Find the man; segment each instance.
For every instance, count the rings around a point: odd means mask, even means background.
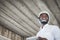
[[[42,25],[41,29],[40,30],[37,34],[36,37],[38,37],[39,40],[60,40],[60,31],[59,27],[54,25],[50,25],[48,24],[50,20],[50,16],[48,12],[44,11],[40,13],[39,16],[39,21]]]

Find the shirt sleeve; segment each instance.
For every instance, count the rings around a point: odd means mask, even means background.
[[[60,40],[60,30],[58,26],[54,27],[53,33],[54,37],[55,40]]]

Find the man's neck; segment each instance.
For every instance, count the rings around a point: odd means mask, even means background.
[[[42,28],[43,28],[45,24],[42,24]]]

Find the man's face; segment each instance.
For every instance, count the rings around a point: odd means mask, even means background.
[[[42,13],[39,18],[41,22],[44,22],[42,23],[46,22],[47,23],[49,19],[48,15],[46,13]]]
[[[44,12],[43,14],[41,14],[40,18],[43,20],[48,20],[48,14],[47,16]]]

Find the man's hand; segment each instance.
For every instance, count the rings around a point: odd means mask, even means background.
[[[46,38],[38,37],[38,40],[48,40]]]

